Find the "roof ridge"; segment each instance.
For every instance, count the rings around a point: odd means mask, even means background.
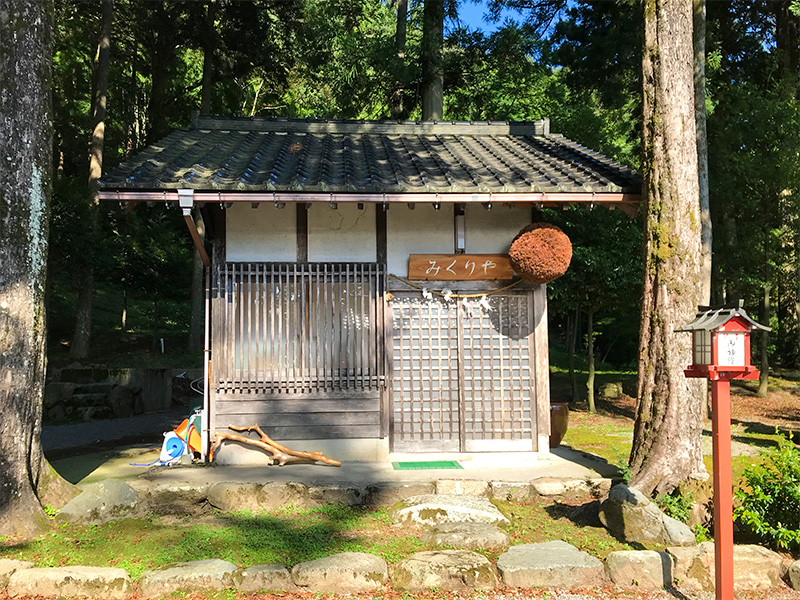
[[[477,135],[550,135],[550,122],[549,118],[532,121],[460,121],[454,120],[428,121],[375,120],[275,117],[237,117],[194,114],[192,116],[192,129],[211,130],[234,130],[320,133],[404,134]]]

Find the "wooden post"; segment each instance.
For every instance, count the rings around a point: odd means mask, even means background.
[[[733,600],[733,525],[732,492],[731,431],[730,382],[726,378],[721,380],[712,380],[712,409],[713,413],[712,424],[714,494],[715,577],[715,600]]]

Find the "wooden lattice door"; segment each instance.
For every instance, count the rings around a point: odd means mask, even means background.
[[[417,293],[396,292],[392,302],[393,319],[392,442],[394,451],[468,451],[533,450],[536,427],[533,346],[533,295],[528,292],[496,294],[488,297],[488,308],[476,299],[449,301],[440,298],[424,299]]]

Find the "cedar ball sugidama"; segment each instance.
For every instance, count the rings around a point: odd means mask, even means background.
[[[568,268],[572,257],[572,245],[567,235],[558,227],[548,223],[534,223],[523,228],[513,241],[509,251],[510,262],[514,270],[521,279],[531,283],[548,283],[564,275]]]

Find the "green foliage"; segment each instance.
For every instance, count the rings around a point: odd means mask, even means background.
[[[740,504],[735,508],[735,516],[746,528],[763,542],[779,549],[800,549],[800,453],[791,440],[781,436],[778,440],[777,447],[763,452],[764,463],[749,466],[743,472],[744,486],[736,490],[735,494]]]
[[[599,358],[617,366],[624,366],[635,361],[638,338],[638,318],[630,318],[638,313],[642,270],[641,263],[641,230],[638,222],[620,211],[612,211],[599,207],[591,209],[572,207],[565,211],[548,211],[545,216],[550,222],[561,227],[571,240],[573,247],[573,256],[567,274],[548,285],[552,326],[555,333],[566,335],[565,321],[571,311],[594,312],[595,348]]]
[[[713,537],[710,533],[708,527],[701,524],[696,524],[692,529],[698,544],[708,541],[713,541]]]
[[[689,516],[694,503],[690,496],[679,493],[674,493],[670,495],[664,494],[660,495],[656,498],[656,502],[659,507],[666,515],[684,523],[688,521]]]

